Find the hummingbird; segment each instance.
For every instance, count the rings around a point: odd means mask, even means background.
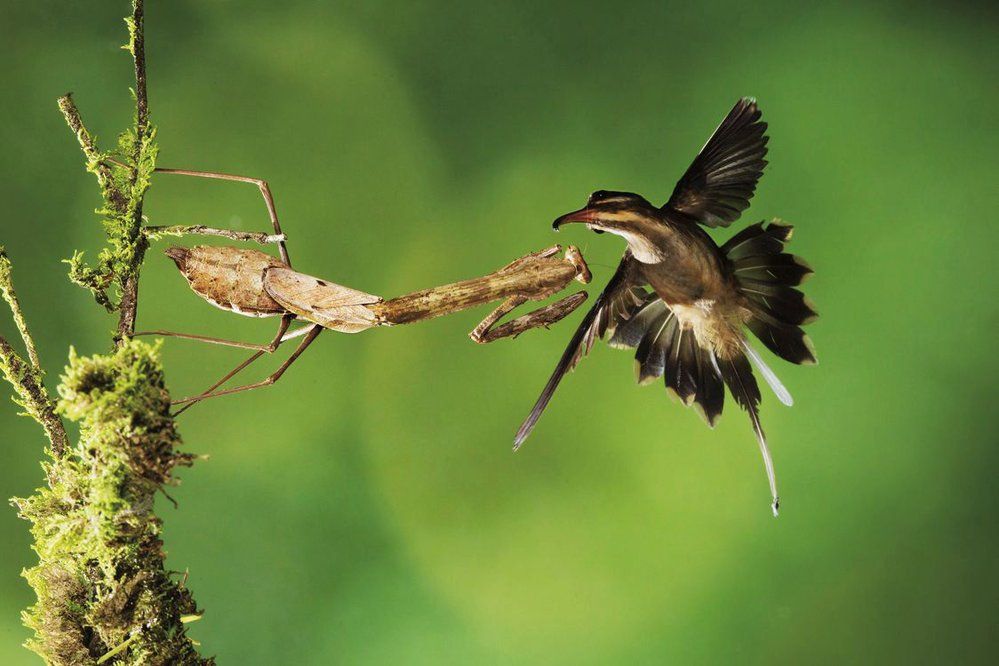
[[[792,235],[792,227],[779,220],[751,224],[719,247],[704,229],[730,226],[748,206],[767,162],[767,126],[754,98],[741,98],[731,109],[676,185],[667,203],[658,207],[636,193],[602,190],[592,193],[584,207],[556,218],[553,228],[582,223],[592,231],[622,236],[628,245],[617,269],[581,322],[531,412],[516,434],[514,450],[527,439],[564,376],[591,350],[597,339],[607,339],[612,347],[635,348],[637,382],[645,385],[663,376],[667,391],[687,406],[693,405],[711,428],[722,414],[726,384],[737,404],[748,413],[762,455],[771,493],[773,515],[778,515],[779,499],[772,459],[759,416],[761,393],[753,372],[754,365],[782,403],[792,405],[790,393],[747,340],[746,328],[777,356],[796,364],[816,364],[814,346],[800,327],[818,317],[814,307],[796,287],[813,272],[804,260],[783,250]]]

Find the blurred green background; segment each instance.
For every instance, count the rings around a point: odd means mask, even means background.
[[[188,449],[211,457],[182,474],[178,511],[162,501],[169,566],[183,571],[207,615],[190,631],[225,664],[984,663],[997,651],[997,546],[996,287],[997,22],[994,5],[850,2],[813,10],[792,2],[710,3],[194,2],[149,0],[147,11],[148,88],[164,166],[227,171],[269,179],[298,269],[386,296],[487,272],[554,241],[579,243],[601,284],[624,248],[619,239],[575,229],[554,237],[548,223],[599,187],[634,190],[660,202],[737,97],[754,94],[771,126],[770,165],[749,211],[719,241],[750,222],[779,215],[798,227],[792,247],[817,268],[806,288],[823,315],[811,331],[822,364],[803,368],[774,363],[798,402],[790,411],[766,395],[763,412],[781,483],[782,516],[771,518],[765,478],[747,418],[730,403],[717,431],[666,398],[663,389],[635,387],[629,354],[602,346],[566,381],[525,450],[513,456],[510,442],[581,314],[551,330],[479,348],[465,336],[484,311],[359,336],[325,335],[276,387],[202,405],[180,421]],[[126,2],[7,2],[0,8],[2,241],[15,263],[15,277],[53,386],[71,343],[83,354],[107,350],[112,321],[66,279],[62,258],[100,245],[97,189],[54,103],[68,89],[105,146],[130,121],[130,61],[121,50]],[[216,311],[192,294],[160,250],[153,249],[143,272],[140,328],[159,327],[263,341],[275,325]],[[265,208],[252,186],[159,176],[145,209],[153,224],[197,223],[266,230]],[[7,507],[0,515],[0,664],[34,664],[17,613],[34,599],[18,572],[35,561],[25,524]],[[40,483],[41,431],[9,407],[0,410],[0,495],[26,495]],[[242,357],[241,353],[172,339],[162,351],[171,385],[177,395],[199,390]],[[15,334],[4,314],[0,332]]]

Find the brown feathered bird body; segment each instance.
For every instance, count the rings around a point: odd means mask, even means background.
[[[753,99],[740,99],[716,130],[676,186],[667,204],[657,208],[638,194],[600,190],[591,195],[585,207],[557,218],[553,227],[574,223],[623,237],[628,247],[613,277],[584,318],[515,441],[515,449],[527,438],[564,375],[588,352],[598,338],[607,337],[612,346],[635,348],[638,381],[644,384],[663,376],[666,388],[687,405],[694,405],[712,427],[723,410],[725,384],[739,405],[749,413],[765,463],[775,516],[779,502],[771,458],[759,419],[760,391],[751,368],[754,364],[783,403],[791,404],[790,395],[746,338],[747,327],[776,355],[795,363],[815,363],[811,342],[800,328],[817,314],[796,286],[812,271],[804,261],[783,251],[792,229],[779,221],[751,225],[719,247],[702,227],[728,226],[747,207],[766,164],[766,126]]]

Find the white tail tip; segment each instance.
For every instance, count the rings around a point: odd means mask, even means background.
[[[747,341],[743,340],[742,342],[745,352],[753,364],[760,372],[780,402],[787,406],[793,406],[793,398],[789,392],[776,375]]]

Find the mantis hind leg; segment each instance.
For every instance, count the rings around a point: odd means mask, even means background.
[[[292,365],[324,329],[320,326],[315,324],[306,328],[307,332],[303,340],[295,350],[279,367],[276,371],[263,380],[258,382],[220,391],[215,390],[233,376],[261,356],[263,352],[257,352],[235,368],[206,391],[198,395],[184,398],[173,402],[174,405],[185,405],[173,415],[176,416],[198,402],[205,399],[227,395],[271,385],[277,382],[287,369]]]
[[[143,331],[134,333],[133,337],[153,335],[186,339],[224,346],[256,350],[262,353],[271,353],[277,349],[295,316],[291,313],[282,316],[277,332],[270,342],[265,344],[252,343],[199,335],[162,330],[155,330]]]

